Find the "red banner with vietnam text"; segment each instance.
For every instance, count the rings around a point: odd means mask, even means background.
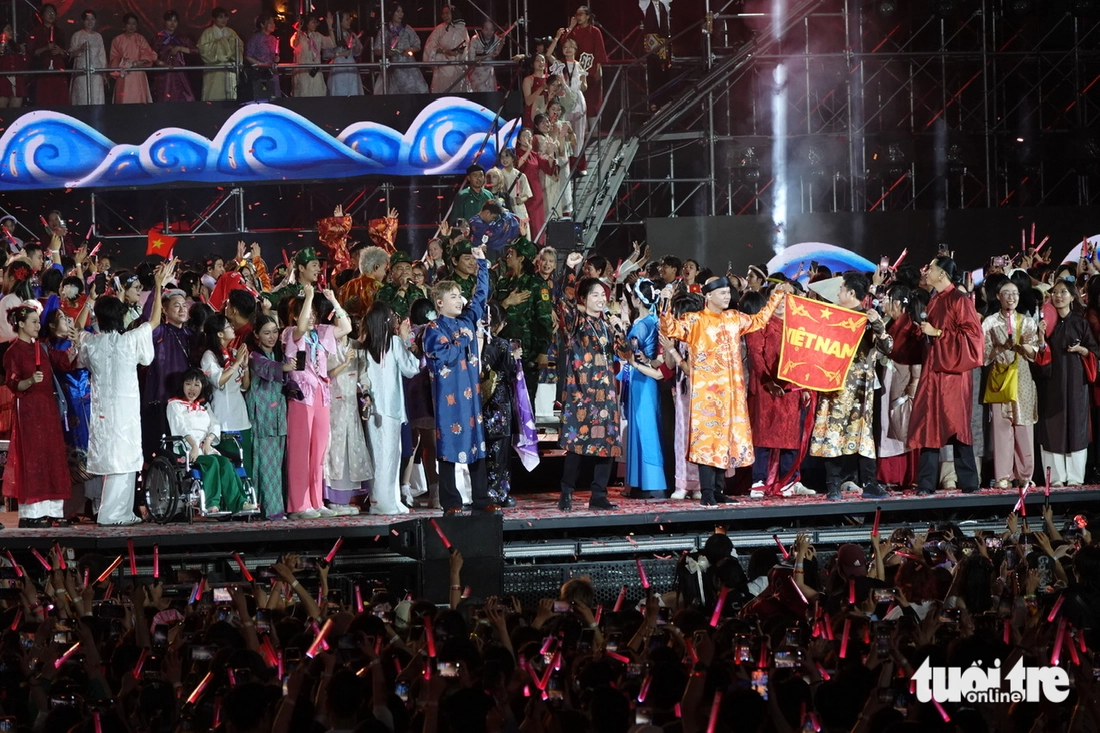
[[[842,388],[867,323],[866,315],[828,303],[787,294],[783,334],[778,374],[779,379],[814,391],[833,392]]]

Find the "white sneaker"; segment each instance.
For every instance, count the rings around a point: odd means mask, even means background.
[[[333,511],[333,510],[326,507],[320,507],[315,510],[319,517],[327,518],[337,516],[337,512]]]
[[[761,499],[765,497],[765,492],[760,489],[750,489],[750,498],[755,499]]]
[[[294,520],[301,520],[316,519],[322,516],[317,509],[309,509],[298,512],[293,512],[288,515],[289,519]]]
[[[403,484],[400,488],[400,493],[403,502],[407,505],[412,506],[414,496],[412,493],[411,485],[407,484]]]
[[[852,493],[861,495],[863,493],[863,489],[859,485],[852,481],[847,481],[841,484],[840,489],[842,493]]]
[[[258,509],[257,505],[254,503],[247,502],[242,505],[242,507],[240,511],[245,512],[250,512],[257,511]]]
[[[358,508],[350,505],[345,505],[330,503],[326,507],[337,516],[350,516],[357,515],[360,513]]]
[[[687,491],[684,489],[677,489],[671,494],[670,499],[679,501],[680,500],[685,500],[687,497]]]
[[[817,492],[806,487],[798,481],[795,481],[782,489],[781,492],[782,496],[786,497],[797,496],[815,496]]]
[[[752,484],[752,489],[763,489],[764,485],[764,481],[757,481]]]
[[[699,501],[702,499],[702,495],[701,490],[694,490],[691,495],[692,501]]]

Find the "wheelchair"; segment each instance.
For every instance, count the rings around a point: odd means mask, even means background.
[[[188,446],[185,440],[178,436],[161,436],[161,447],[154,455],[143,476],[143,487],[150,516],[159,524],[175,521],[182,515],[192,524],[196,515],[200,517],[220,520],[237,519],[249,520],[260,514],[255,486],[243,467],[240,433],[222,432],[222,443],[229,441],[236,446],[236,457],[227,455],[240,479],[245,496],[244,508],[235,514],[227,511],[208,512],[200,469],[190,463]]]

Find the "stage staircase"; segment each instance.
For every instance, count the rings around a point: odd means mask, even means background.
[[[728,87],[749,70],[755,56],[781,53],[780,43],[784,36],[820,7],[824,0],[800,0],[789,4],[784,17],[777,22],[773,19],[750,40],[728,55],[710,57],[709,62],[687,69],[669,84],[686,91],[672,95],[671,100],[639,126],[631,123],[646,113],[650,101],[646,94],[631,94],[629,67],[644,66],[647,57],[643,56],[615,70],[608,85],[604,94],[605,103],[593,129],[608,129],[608,133],[602,136],[590,134],[586,146],[587,172],[574,171],[572,175],[574,202],[573,217],[578,233],[578,246],[585,254],[594,246],[628,176],[643,143],[659,139],[686,116],[707,102],[708,95]],[[603,124],[608,99],[625,98],[624,108],[617,111],[610,125]],[[705,32],[706,18],[682,33]],[[730,1],[719,13],[734,5]],[[779,0],[781,7],[788,4]]]

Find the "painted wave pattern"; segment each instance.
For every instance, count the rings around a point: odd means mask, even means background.
[[[229,117],[213,140],[187,130],[172,127],[159,130],[139,145],[113,143],[89,125],[57,111],[35,111],[18,118],[0,138],[0,190],[121,186],[148,186],[184,182],[218,184],[258,181],[340,178],[377,174],[404,176],[461,174],[476,160],[486,167],[495,165],[498,151],[515,145],[520,120],[501,123],[492,110],[459,97],[437,98],[421,111],[405,133],[374,122],[356,122],[334,136],[294,111],[265,103],[246,105]]]
[[[835,245],[817,242],[806,242],[790,246],[774,257],[768,264],[769,272],[781,272],[791,278],[802,268],[805,273],[811,262],[815,261],[827,267],[836,275],[848,270],[867,272],[875,270],[875,265],[859,254]],[[800,279],[805,283],[809,276],[804,274]]]

